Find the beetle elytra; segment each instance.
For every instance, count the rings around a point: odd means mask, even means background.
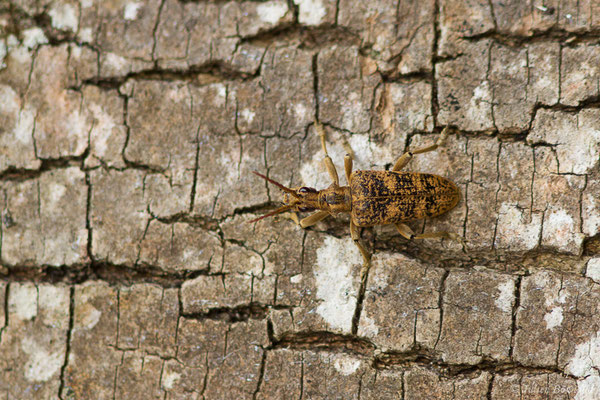
[[[255,174],[278,187],[285,192],[282,206],[272,212],[250,221],[251,223],[276,214],[288,211],[292,212],[292,219],[303,228],[313,225],[330,215],[345,212],[350,214],[350,234],[368,266],[371,257],[359,240],[359,228],[377,225],[394,224],[401,235],[407,239],[448,238],[462,242],[462,238],[454,233],[444,232],[431,232],[416,235],[404,222],[438,216],[454,208],[459,201],[460,193],[456,185],[449,180],[437,175],[413,172],[400,172],[414,155],[432,151],[442,145],[448,135],[448,127],[444,129],[435,144],[415,150],[405,152],[396,162],[391,171],[360,170],[352,171],[352,157],[348,153],[344,159],[344,167],[348,186],[340,186],[337,171],[327,152],[324,127],[319,123],[315,122],[316,129],[320,136],[322,148],[325,154],[324,163],[333,183],[327,189],[319,190],[309,187],[289,188],[255,171]],[[317,212],[299,221],[295,213],[317,210]]]

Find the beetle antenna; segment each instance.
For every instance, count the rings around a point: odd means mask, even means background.
[[[293,208],[295,206],[291,205],[285,205],[287,206],[283,206],[269,213],[255,219],[248,221],[248,223],[253,223],[263,219],[288,210]]]
[[[282,190],[294,196],[295,198],[299,198],[295,191],[291,189],[286,187],[279,183],[271,179],[266,176],[261,174],[256,171],[252,171],[253,173],[269,182],[273,184]]]

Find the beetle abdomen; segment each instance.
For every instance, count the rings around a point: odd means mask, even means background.
[[[410,172],[372,171],[354,171],[351,177],[350,188],[352,199],[352,205],[351,218],[356,225],[363,227],[383,224],[387,224],[432,217],[442,214],[455,207],[459,199],[459,192],[454,183],[438,175]]]

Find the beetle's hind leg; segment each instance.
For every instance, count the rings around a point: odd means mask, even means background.
[[[370,266],[370,260],[371,256],[360,242],[360,238],[359,229],[357,225],[355,225],[351,220],[350,224],[350,228],[351,236],[354,242],[360,251],[362,256],[364,260],[365,266],[368,267]]]
[[[403,154],[397,161],[391,171],[399,171],[403,169],[412,158],[416,154],[420,154],[435,150],[439,147],[443,145],[448,135],[449,128],[445,127],[441,133],[438,139],[435,144],[412,151],[408,151]]]
[[[417,235],[415,235],[411,228],[407,225],[402,223],[395,223],[396,228],[401,235],[408,240],[417,239],[440,238],[444,238],[452,240],[460,243],[465,250],[465,243],[464,239],[455,233],[451,232],[444,231],[436,232],[427,232]]]

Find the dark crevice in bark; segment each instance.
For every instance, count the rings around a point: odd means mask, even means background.
[[[175,288],[180,287],[183,281],[203,275],[209,275],[208,270],[182,270],[174,272],[167,272],[160,267],[142,263],[135,268],[128,265],[119,265],[101,261],[95,261],[85,264],[77,264],[58,266],[36,266],[32,265],[4,266],[0,278],[3,282],[27,282],[56,284],[61,283],[73,285],[93,281],[102,280],[115,287],[128,286],[140,283],[151,283],[166,288]]]
[[[491,18],[492,16],[492,21],[494,26],[494,30],[497,31],[498,29],[497,19],[495,14],[493,1],[492,0],[488,0],[488,5],[490,12]]]
[[[406,352],[385,352],[375,356],[373,363],[374,368],[379,369],[387,369],[401,367],[408,368],[416,366],[436,371],[440,376],[449,378],[458,377],[465,377],[484,372],[508,374],[559,374],[573,379],[577,379],[577,377],[567,374],[561,369],[554,367],[530,366],[523,365],[517,362],[507,362],[495,360],[485,357],[477,364],[472,364],[450,363],[444,362],[436,352],[421,348],[417,348]]]
[[[86,202],[86,224],[87,236],[86,251],[88,259],[90,263],[90,268],[92,269],[95,262],[93,255],[93,231],[91,222],[92,202],[92,189],[91,178],[89,172],[86,172],[85,177],[85,183],[87,187]]]
[[[0,345],[2,342],[2,335],[7,327],[9,326],[9,302],[10,288],[11,284],[7,283],[5,287],[5,290],[3,294],[3,304],[4,322],[3,326],[0,327]]]
[[[152,59],[155,64],[155,65],[159,62],[156,56],[157,42],[158,44],[157,36],[158,28],[160,24],[161,20],[162,11],[166,0],[162,0],[158,8],[158,10],[155,23],[153,27],[152,34],[153,42],[152,46],[151,55]]]
[[[269,307],[258,303],[250,303],[250,304],[233,307],[223,307],[211,309],[205,312],[195,313],[182,313],[181,316],[186,319],[205,320],[214,320],[225,321],[231,323],[245,321],[252,319],[259,320],[265,319],[267,315]]]
[[[194,165],[193,179],[191,191],[190,196],[190,200],[189,213],[192,213],[194,210],[195,201],[198,175],[199,166],[200,144],[200,138],[199,138],[201,126],[199,126],[197,131],[196,140],[196,149]]]
[[[298,5],[292,0],[287,0],[287,5],[290,11],[291,10],[293,14],[293,17],[294,25],[299,25],[299,5]]]
[[[492,400],[493,397],[492,396],[494,380],[495,380],[495,374],[492,374],[492,375],[488,384],[488,386],[486,396],[486,400]]]
[[[519,276],[515,281],[514,302],[512,310],[511,321],[511,338],[509,351],[508,355],[509,359],[513,360],[513,355],[515,344],[517,329],[518,331],[517,320],[518,313],[521,303],[521,292],[522,276]]]
[[[446,287],[446,281],[449,275],[449,270],[445,270],[441,279],[438,291],[438,307],[440,316],[439,323],[439,329],[435,344],[434,344],[433,348],[436,348],[441,338],[444,320],[444,295]]]
[[[518,35],[500,31],[496,28],[479,34],[468,36],[462,36],[461,39],[470,42],[478,42],[484,40],[490,39],[494,42],[510,47],[516,48],[518,47],[522,48],[529,44],[542,42],[563,43],[568,46],[576,46],[582,43],[592,43],[597,41],[600,37],[600,29],[591,29],[585,32],[572,32],[554,27],[545,31],[535,32],[530,35]]]
[[[79,284],[90,281],[102,280],[114,286],[129,286],[139,283],[152,283],[165,288],[178,288],[186,280],[200,276],[219,275],[210,272],[208,268],[187,270],[167,271],[162,266],[140,263],[134,267],[127,264],[115,264],[105,261],[92,259],[89,263],[56,266],[25,264],[12,266],[0,265],[0,280],[7,282],[22,282]],[[499,273],[517,276],[528,275],[533,271],[547,269],[559,271],[567,276],[580,276],[581,259],[577,255],[561,254],[549,249],[542,248],[529,252],[491,255],[487,252],[479,252],[471,251],[467,253],[446,251],[442,254],[436,247],[426,247],[424,243],[417,245],[395,236],[390,239],[380,239],[375,242],[375,251],[393,251],[425,263],[431,263],[448,270],[468,270],[479,266],[494,270]],[[600,235],[584,239],[584,256],[600,255]],[[346,237],[347,224],[343,224],[338,236],[336,230],[317,231],[339,237]],[[234,243],[246,248],[244,242],[228,239],[227,242]]]
[[[371,265],[365,265],[361,268],[360,283],[359,289],[358,289],[356,305],[353,317],[352,319],[351,332],[354,336],[357,334],[360,321],[360,317],[363,309],[365,297]],[[358,240],[361,240],[360,236]]]
[[[558,87],[557,102],[559,103],[561,102],[562,92],[562,71],[563,51],[563,45],[559,45],[558,64],[558,82],[557,89]]]
[[[494,253],[490,253],[489,249],[470,249],[466,254],[459,250],[450,250],[446,249],[442,252],[435,246],[435,242],[414,244],[395,234],[391,236],[380,236],[375,243],[375,252],[384,251],[392,252],[401,254],[424,263],[430,263],[446,269],[467,270],[480,266],[495,270],[501,273],[507,273],[513,275],[522,275],[529,272],[543,269],[560,270],[568,275],[572,273],[579,276],[579,266],[581,259],[577,254],[563,253],[551,248],[541,247],[529,251],[511,252],[498,250]],[[587,239],[584,243],[588,243],[588,247],[600,251],[600,235],[594,240]]]
[[[42,174],[45,172],[74,167],[82,168],[83,160],[88,156],[89,149],[86,149],[81,155],[64,157],[53,159],[37,159],[41,160],[41,164],[39,168],[35,169],[28,169],[9,167],[0,173],[0,181],[14,181],[19,182],[38,178]]]
[[[259,395],[262,383],[263,383],[266,364],[267,353],[264,349],[263,351],[260,366],[259,374],[257,380],[257,385],[256,389],[253,394],[252,399],[256,400],[258,395]]]
[[[119,371],[119,369],[124,363],[125,350],[121,352],[121,357],[120,364],[115,366],[114,369],[113,391],[112,400],[117,400],[117,394]]]
[[[329,24],[325,24],[315,27],[308,27],[295,23],[293,24],[282,24],[272,29],[263,31],[251,36],[241,37],[241,43],[248,43],[256,46],[267,47],[274,42],[292,42],[299,43],[299,48],[308,50],[328,47],[333,44],[340,46],[358,46],[362,44],[358,34],[347,28]]]
[[[363,379],[365,374],[363,373],[358,380],[357,384],[358,384],[357,392],[357,396],[356,398],[360,400],[361,398],[362,389],[363,383]]]
[[[431,110],[433,121],[433,127],[437,126],[438,122],[438,116],[440,108],[438,96],[438,83],[436,79],[436,75],[437,63],[440,61],[438,57],[439,47],[439,43],[441,35],[440,20],[440,7],[439,0],[434,0],[433,30],[434,36],[432,46],[432,55],[433,59],[431,61],[432,68],[431,75]]]
[[[180,213],[164,217],[159,217],[150,212],[150,215],[158,221],[164,224],[168,224],[183,223],[206,230],[215,231],[219,231],[219,224],[223,221],[220,219],[215,219],[207,216],[197,215],[191,215],[187,213]],[[248,209],[239,210],[238,214],[253,213],[253,209],[249,207]],[[260,205],[256,206],[256,210],[262,210],[266,207]],[[236,214],[234,210],[234,215]]]
[[[355,336],[337,334],[325,331],[286,333],[272,342],[272,349],[286,348],[285,349],[318,351],[318,350],[329,351],[339,351],[346,352],[360,356],[370,356],[375,349],[374,345],[365,339],[359,338]]]
[[[74,325],[75,299],[75,288],[71,286],[69,293],[70,293],[69,300],[69,320],[67,333],[66,338],[65,352],[65,356],[63,364],[61,368],[60,377],[60,381],[58,391],[58,396],[61,400],[67,398],[71,398],[72,394],[69,388],[65,389],[66,381],[67,377],[66,375],[69,362],[71,347],[71,336],[73,331]]]
[[[117,319],[116,323],[115,338],[114,344],[116,349],[118,349],[122,351],[122,355],[123,357],[126,350],[120,349],[119,348],[120,327],[121,307],[121,290],[117,290],[116,295],[116,315]],[[123,359],[122,357],[121,366],[123,363]]]
[[[257,73],[249,73],[238,71],[232,66],[225,62],[218,61],[214,61],[204,64],[194,65],[184,68],[166,68],[156,67],[144,70],[133,72],[120,76],[100,76],[83,80],[80,86],[90,85],[108,89],[118,89],[125,83],[130,80],[180,81],[183,81],[200,86],[223,81],[245,81],[253,79],[257,76]],[[80,87],[70,87],[71,90],[78,90]]]
[[[384,83],[416,83],[416,82],[435,83],[434,74],[430,71],[421,70],[403,74],[393,74],[385,72],[381,72],[381,78]],[[432,101],[434,101],[432,96]]]
[[[274,328],[272,320],[269,317],[267,320],[267,336],[269,340],[269,341],[272,345],[276,340],[274,332]]]
[[[583,246],[583,255],[586,256],[596,256],[600,255],[600,234],[591,237],[587,237],[584,239]]]
[[[300,390],[299,399],[303,399],[304,391],[305,368],[304,358],[304,354],[301,354],[301,364],[300,369],[301,367],[300,374]]]

